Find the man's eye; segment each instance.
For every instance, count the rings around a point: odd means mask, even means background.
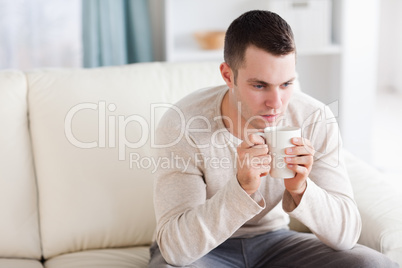
[[[254,85],[255,88],[259,89],[263,89],[265,87],[262,85]]]
[[[286,88],[288,87],[293,84],[291,82],[287,82],[281,85],[283,86],[281,87]]]

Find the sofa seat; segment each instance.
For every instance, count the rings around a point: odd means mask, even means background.
[[[143,267],[147,267],[149,256],[149,247],[145,246],[141,247],[137,247],[113,249],[90,250],[60,255],[45,262],[45,268],[94,268],[103,267],[124,268]]]
[[[381,252],[402,266],[402,196],[399,189],[382,173],[360,159],[348,152],[345,152],[345,161],[348,173],[353,187],[355,199],[362,219],[362,234],[357,242]]]
[[[0,268],[43,268],[43,266],[40,262],[36,260],[20,259],[14,259],[0,258]]]

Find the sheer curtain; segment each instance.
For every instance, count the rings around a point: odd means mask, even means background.
[[[81,13],[81,0],[0,0],[0,69],[13,68],[17,68],[23,70],[46,67],[78,67],[82,66]]]
[[[84,0],[82,14],[83,22],[84,67],[90,67],[116,65],[121,65],[129,63],[153,61],[149,9],[147,0]]]

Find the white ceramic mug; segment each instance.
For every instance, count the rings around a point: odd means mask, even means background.
[[[264,129],[264,133],[257,133],[265,138],[269,149],[269,153],[272,157],[270,174],[272,178],[292,178],[295,176],[295,172],[287,168],[286,163],[284,157],[295,157],[293,156],[285,154],[285,148],[292,147],[296,146],[291,142],[291,138],[297,137],[301,137],[301,129],[298,127],[282,126],[280,127],[268,127]]]

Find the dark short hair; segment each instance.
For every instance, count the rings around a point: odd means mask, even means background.
[[[292,29],[287,22],[275,13],[263,10],[253,10],[245,13],[233,21],[226,32],[224,50],[224,60],[231,68],[237,76],[237,70],[244,64],[245,51],[251,44],[261,49],[274,55],[286,55],[296,51]]]

